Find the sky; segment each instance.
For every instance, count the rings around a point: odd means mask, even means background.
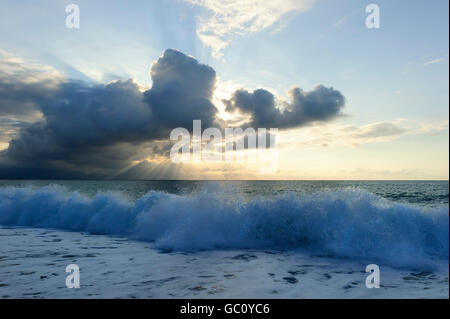
[[[235,0],[65,1],[56,0],[30,1],[2,0],[0,14],[0,178],[125,178],[164,179],[319,179],[355,180],[360,179],[439,179],[448,180],[449,146],[449,65],[449,35],[448,0],[428,1],[377,1],[380,13],[380,28],[366,28],[366,6],[373,2],[360,0]],[[170,131],[179,126],[191,130],[194,119],[202,120],[202,130],[208,127],[277,128],[277,171],[262,175],[259,165],[251,163],[174,163],[170,158]],[[72,3],[78,5],[80,12],[80,28],[67,28],[65,8]]]

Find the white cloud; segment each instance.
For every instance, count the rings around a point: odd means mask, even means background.
[[[435,60],[428,61],[424,63],[425,67],[427,65],[438,63],[442,61],[442,59],[433,59]]]
[[[284,132],[279,134],[278,142],[281,147],[295,149],[301,147],[333,146],[342,147],[355,147],[367,144],[389,142],[404,136],[428,136],[442,134],[448,134],[448,120],[436,122],[420,123],[409,121],[405,119],[400,119],[391,121],[371,123],[359,126],[347,125],[342,125],[334,123],[329,123],[291,131]]]
[[[347,22],[347,21],[350,17],[350,15],[347,15],[343,17],[337,21],[332,25],[335,27],[339,27]]]
[[[316,0],[183,0],[207,9],[209,13],[207,17],[200,17],[198,21],[197,33],[202,42],[212,48],[212,55],[217,58],[222,57],[222,52],[229,44],[235,35],[242,35],[260,31],[275,24],[281,18],[288,13],[295,12],[303,12],[311,8]]]
[[[441,62],[449,56],[447,54],[446,56],[439,58],[428,61],[424,63],[424,66],[427,66],[433,64],[439,63]]]

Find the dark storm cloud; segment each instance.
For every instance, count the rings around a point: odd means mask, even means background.
[[[26,126],[30,124],[29,123],[10,119],[8,118],[1,118],[0,116],[0,143],[6,143],[16,136],[21,128]]]
[[[142,100],[141,94],[136,84],[130,81],[118,81],[107,85],[87,86],[80,82],[67,82],[61,84],[53,100],[40,105],[40,109],[44,116],[45,121],[34,123],[21,130],[19,137],[11,141],[6,155],[17,158],[25,158],[36,156],[41,159],[60,159],[75,153],[83,152],[85,148],[102,146],[121,141],[132,140],[146,133],[150,135],[152,128],[148,126],[151,116],[150,108]]]
[[[54,83],[45,81],[31,82],[24,82],[22,78],[15,77],[0,70],[0,116],[12,116],[21,118],[33,115],[39,111],[39,106],[52,98],[55,91]]]
[[[242,113],[250,115],[252,120],[248,125],[254,127],[273,127],[281,129],[300,127],[311,123],[327,121],[339,116],[345,104],[345,98],[339,91],[319,85],[311,91],[304,91],[299,88],[295,88],[289,91],[291,102],[284,102],[284,108],[280,109],[277,105],[275,97],[272,93],[264,89],[260,89],[250,92],[243,90],[239,90],[235,92],[230,100],[225,100],[226,108],[228,112],[234,112],[238,110]]]
[[[53,101],[39,106],[46,121],[40,121],[29,125],[21,129],[18,137],[13,139],[4,153],[4,157],[20,162],[29,168],[33,168],[37,162],[44,168],[54,168],[59,171],[109,176],[116,170],[127,165],[138,147],[132,144],[144,140],[146,136],[150,138],[157,136],[158,131],[151,125],[151,110],[142,100],[142,94],[138,89],[137,85],[131,81],[118,81],[110,84],[91,87],[79,82],[70,82],[62,83]],[[32,170],[33,176],[39,173],[39,169]],[[48,175],[47,170],[42,169],[43,174]]]
[[[200,64],[192,57],[187,56],[180,52],[175,50],[166,50],[164,54],[157,62],[152,65],[151,72],[153,83],[152,89],[146,92],[144,99],[151,107],[154,115],[163,126],[171,128],[179,127],[192,128],[192,120],[197,119],[201,119],[204,127],[214,126],[217,109],[211,101],[216,83],[216,73],[211,67]]]
[[[173,128],[182,127],[192,130],[193,119],[201,119],[203,129],[211,126],[223,129],[217,117],[217,109],[212,101],[216,83],[216,73],[210,66],[199,64],[197,60],[178,51],[169,49],[151,66],[152,89],[141,93],[137,84],[131,80],[120,80],[105,84],[92,85],[82,81],[72,81],[61,78],[52,81],[44,78],[30,81],[22,76],[0,76],[0,115],[10,116],[11,120],[3,120],[9,125],[15,116],[37,111],[42,115],[42,120],[32,123],[20,123],[7,149],[0,153],[0,178],[110,178],[161,177],[158,172],[165,171],[164,176],[173,177],[174,165],[155,165],[144,160],[159,156],[167,156],[170,149],[169,135]],[[344,98],[338,91],[320,86],[310,92],[304,92],[299,89],[291,91],[292,101],[283,112],[279,110],[271,93],[262,89],[252,93],[242,90],[236,92],[231,100],[227,101],[227,110],[238,110],[252,115],[252,123],[246,123],[255,127],[272,127],[287,128],[301,126],[311,122],[328,120],[338,115],[344,103]],[[150,170],[152,174],[142,174],[146,170]],[[6,125],[0,131],[6,132]]]
[[[38,104],[46,122],[38,122],[22,130],[18,139],[11,141],[7,154],[16,157],[37,156],[42,159],[64,158],[72,153],[79,153],[88,148],[111,145],[120,142],[138,142],[146,140],[165,139],[169,136],[170,130],[176,127],[191,127],[193,119],[200,119],[207,125],[212,125],[217,111],[215,107],[210,101],[215,83],[215,72],[209,67],[200,64],[194,59],[174,50],[166,50],[164,54],[152,67],[151,72],[154,87],[143,94],[132,80],[113,82],[107,85],[88,86],[81,82],[62,82],[52,100]]]
[[[17,87],[26,88],[25,93],[43,114],[45,121],[36,122],[21,129],[19,136],[11,141],[8,149],[2,154],[6,158],[24,162],[38,161],[70,171],[75,170],[90,171],[93,166],[106,173],[128,166],[132,156],[142,148],[139,144],[148,141],[168,138],[171,129],[178,127],[192,127],[193,119],[200,119],[208,126],[213,125],[217,110],[210,100],[215,86],[215,73],[212,68],[200,64],[193,58],[174,50],[166,50],[164,54],[151,68],[151,75],[153,82],[152,88],[143,94],[132,80],[113,82],[109,84],[91,86],[79,81],[64,81],[52,90],[47,90],[44,99],[36,93],[42,91],[41,83],[26,85],[16,84]],[[13,99],[8,99],[11,109],[15,105]],[[24,96],[22,91],[15,91]]]
[[[35,121],[39,114],[39,106],[52,99],[58,85],[63,78],[61,73],[51,67],[35,64],[28,64],[8,53],[0,50],[0,117],[8,117],[21,120],[31,120]]]

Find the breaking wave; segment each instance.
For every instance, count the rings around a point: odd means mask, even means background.
[[[238,198],[223,198],[217,193],[204,192],[190,195],[177,195],[160,192],[150,192],[136,201],[131,201],[119,193],[100,193],[92,197],[69,191],[59,186],[49,186],[36,189],[30,187],[22,188],[7,187],[0,189],[0,225],[50,228],[64,230],[123,236],[133,239],[153,242],[156,248],[182,250],[241,248],[300,249],[316,254],[344,258],[360,258],[376,260],[395,266],[412,266],[424,264],[432,264],[434,260],[449,260],[449,205],[430,208],[409,204],[395,203],[365,191],[357,190],[330,191],[311,194],[295,194],[281,195],[272,199],[255,199],[248,202]]]

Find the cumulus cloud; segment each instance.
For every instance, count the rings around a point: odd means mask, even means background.
[[[166,159],[171,146],[169,139],[171,130],[177,127],[192,128],[193,120],[201,119],[203,128],[212,127],[224,128],[224,122],[218,119],[218,110],[213,102],[216,85],[216,74],[213,68],[200,63],[194,58],[169,48],[151,67],[152,87],[145,92],[132,80],[119,80],[106,84],[93,84],[67,79],[52,72],[45,77],[39,72],[29,72],[30,68],[23,75],[19,69],[0,79],[0,102],[0,110],[6,117],[1,118],[0,137],[4,144],[9,137],[9,147],[0,153],[0,176],[4,178],[51,178],[86,177],[95,178],[132,177],[146,167],[155,174],[163,166],[141,164],[150,159]],[[226,106],[229,111],[239,111],[251,114],[251,122],[247,122],[246,126],[288,128],[302,126],[313,122],[330,120],[338,115],[344,103],[344,97],[335,89],[319,86],[309,93],[296,88],[290,91],[292,101],[279,109],[275,102],[276,98],[269,92],[263,89],[250,93],[244,90],[237,90]],[[42,117],[31,123],[15,120],[19,116],[31,111],[39,111]],[[173,166],[164,164],[165,170],[176,171]],[[163,175],[173,177],[168,173]]]
[[[12,140],[6,153],[7,156],[19,159],[25,159],[37,157],[41,160],[52,160],[63,159],[83,155],[92,148],[99,148],[120,142],[139,140],[143,140],[145,135],[156,134],[154,128],[148,125],[151,120],[151,112],[148,106],[142,100],[142,96],[136,84],[130,80],[128,81],[118,81],[107,85],[87,86],[79,82],[70,82],[62,83],[54,94],[54,99],[39,106],[46,120],[34,123],[22,129],[18,138]]]
[[[342,114],[341,111],[345,104],[345,97],[338,91],[333,89],[332,87],[328,88],[322,85],[318,85],[311,91],[305,91],[299,88],[295,88],[289,91],[290,102],[279,103],[282,105],[277,105],[276,99],[274,95],[265,89],[260,89],[250,92],[243,90],[239,90],[235,92],[230,100],[224,100],[227,111],[232,112],[238,111],[251,116],[251,122],[247,124],[253,127],[275,127],[281,129],[298,127],[317,122],[330,120]]]
[[[169,49],[152,65],[151,72],[153,87],[142,94],[138,86],[133,80],[117,81],[108,84],[90,85],[80,81],[63,80],[48,86],[46,81],[29,81],[17,76],[8,79],[10,87],[1,92],[0,100],[4,102],[0,109],[5,114],[16,115],[26,111],[23,105],[29,102],[42,113],[44,119],[25,126],[20,129],[18,136],[10,141],[8,149],[3,152],[3,157],[22,163],[40,162],[46,165],[64,170],[101,171],[107,174],[127,166],[142,150],[141,143],[168,138],[171,129],[178,127],[192,127],[193,119],[200,119],[206,125],[213,126],[217,110],[211,100],[215,85],[215,71],[208,66],[200,64],[193,58],[174,50]]]
[[[235,35],[243,35],[249,33],[260,31],[273,25],[279,21],[288,13],[303,12],[311,8],[316,0],[210,0],[184,0],[190,3],[207,9],[208,14],[199,18],[198,21],[197,33],[201,41],[207,46],[211,47],[213,56],[219,58],[223,55],[222,51],[229,45]]]
[[[187,128],[192,127],[192,119],[202,119],[202,125],[213,126],[218,110],[212,102],[213,95],[216,83],[216,74],[213,68],[199,63],[195,58],[185,55],[178,51],[169,49],[165,51],[164,55],[153,64],[151,70],[151,75],[153,82],[152,88],[144,93],[144,100],[151,107],[154,118],[158,118],[157,124],[171,129],[175,127],[183,127]]]

